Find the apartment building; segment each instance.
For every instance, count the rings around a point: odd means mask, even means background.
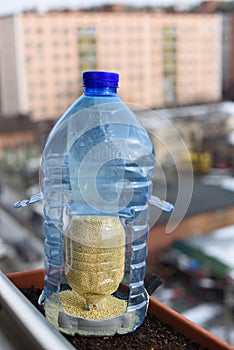
[[[220,100],[222,92],[222,21],[219,15],[213,14],[171,14],[153,11],[149,12],[137,11],[60,11],[42,14],[24,13],[0,18],[0,111],[5,114],[18,112],[31,114],[34,120],[58,119],[64,111],[81,93],[81,73],[86,70],[101,70],[116,71],[120,73],[120,83],[119,94],[126,102],[152,108],[184,104],[211,102]]]

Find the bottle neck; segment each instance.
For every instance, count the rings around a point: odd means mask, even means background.
[[[84,95],[89,96],[112,96],[117,95],[117,87],[84,87]]]

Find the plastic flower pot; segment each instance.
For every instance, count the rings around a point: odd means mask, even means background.
[[[202,347],[211,350],[233,350],[233,347],[196,324],[186,318],[178,313],[167,306],[161,303],[154,298],[150,297],[148,312],[153,315],[159,320],[166,323],[174,328],[175,330],[191,340],[196,342]],[[25,271],[21,272],[11,273],[7,275],[7,276],[17,288],[31,288],[32,286],[36,288],[43,288],[44,282],[44,272],[42,268],[37,270]]]
[[[13,283],[0,271],[0,329],[1,349],[30,350],[55,350],[59,349],[68,350],[74,350],[74,347],[63,336],[60,332],[51,325],[37,308],[33,305],[32,301],[25,297],[17,287],[24,288],[25,286],[26,289],[30,286],[28,290],[33,291],[32,284],[33,282],[40,289],[43,285],[43,270],[39,271],[31,271],[20,273],[16,273],[12,275]]]

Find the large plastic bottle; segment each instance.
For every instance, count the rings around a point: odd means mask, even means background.
[[[56,325],[76,333],[91,335],[101,335],[132,332],[142,324],[147,313],[148,297],[144,284],[146,266],[149,208],[152,186],[151,180],[155,169],[155,157],[151,141],[146,131],[123,101],[117,95],[118,73],[90,71],[83,73],[84,94],[75,101],[59,120],[49,135],[43,152],[41,182],[44,202],[45,268],[46,273],[43,297],[47,318]],[[119,316],[96,320],[81,318],[65,314],[60,299],[61,286],[70,284],[71,288],[86,299],[88,307],[97,301],[98,307],[103,307],[99,302],[110,292],[115,298],[126,300],[126,310]],[[121,242],[123,249],[118,245],[119,257],[113,258],[110,244],[111,234],[116,235],[115,241]],[[156,205],[169,211],[172,207],[156,198]],[[92,232],[96,238],[84,239],[86,230]],[[83,247],[93,241],[94,251]],[[81,283],[82,276],[89,278],[89,283]],[[88,273],[92,261],[96,261],[92,266],[92,275]],[[91,228],[95,226],[102,227],[96,231]],[[104,255],[99,254],[102,249],[106,250]],[[22,201],[18,206],[28,205]],[[36,196],[31,201],[39,200]],[[101,278],[94,278],[99,273]],[[106,257],[112,255],[112,260]],[[104,288],[105,283],[109,288]]]
[[[148,203],[151,193],[151,179],[154,173],[155,159],[152,145],[147,133],[129,109],[117,95],[118,74],[106,72],[85,72],[83,75],[84,93],[68,110],[57,123],[48,138],[43,154],[42,168],[43,172],[43,189],[45,200],[45,214],[46,220],[44,225],[45,241],[45,270],[46,274],[44,291],[46,300],[52,294],[60,289],[60,284],[64,280],[63,267],[65,261],[63,233],[63,210],[65,205],[77,215],[98,215],[117,216],[121,219],[125,232],[125,270],[124,281],[129,287],[129,293],[127,297],[127,313],[133,313],[130,324],[126,328],[126,332],[121,326],[111,332],[118,332],[122,333],[132,331],[142,324],[147,311],[148,296],[144,286],[144,280],[146,268],[147,244],[149,210]]]

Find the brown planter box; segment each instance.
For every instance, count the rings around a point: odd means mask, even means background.
[[[170,308],[156,300],[155,298],[150,297],[149,310],[148,308],[149,313],[154,315],[160,320],[168,324],[180,333],[201,345],[201,346],[210,350],[233,350],[233,347],[196,324],[186,318]],[[43,269],[42,269],[28,271],[18,272],[8,274],[7,277],[13,282],[16,287],[21,288],[28,288],[32,287],[32,285],[36,288],[43,288],[44,282],[44,273]]]

